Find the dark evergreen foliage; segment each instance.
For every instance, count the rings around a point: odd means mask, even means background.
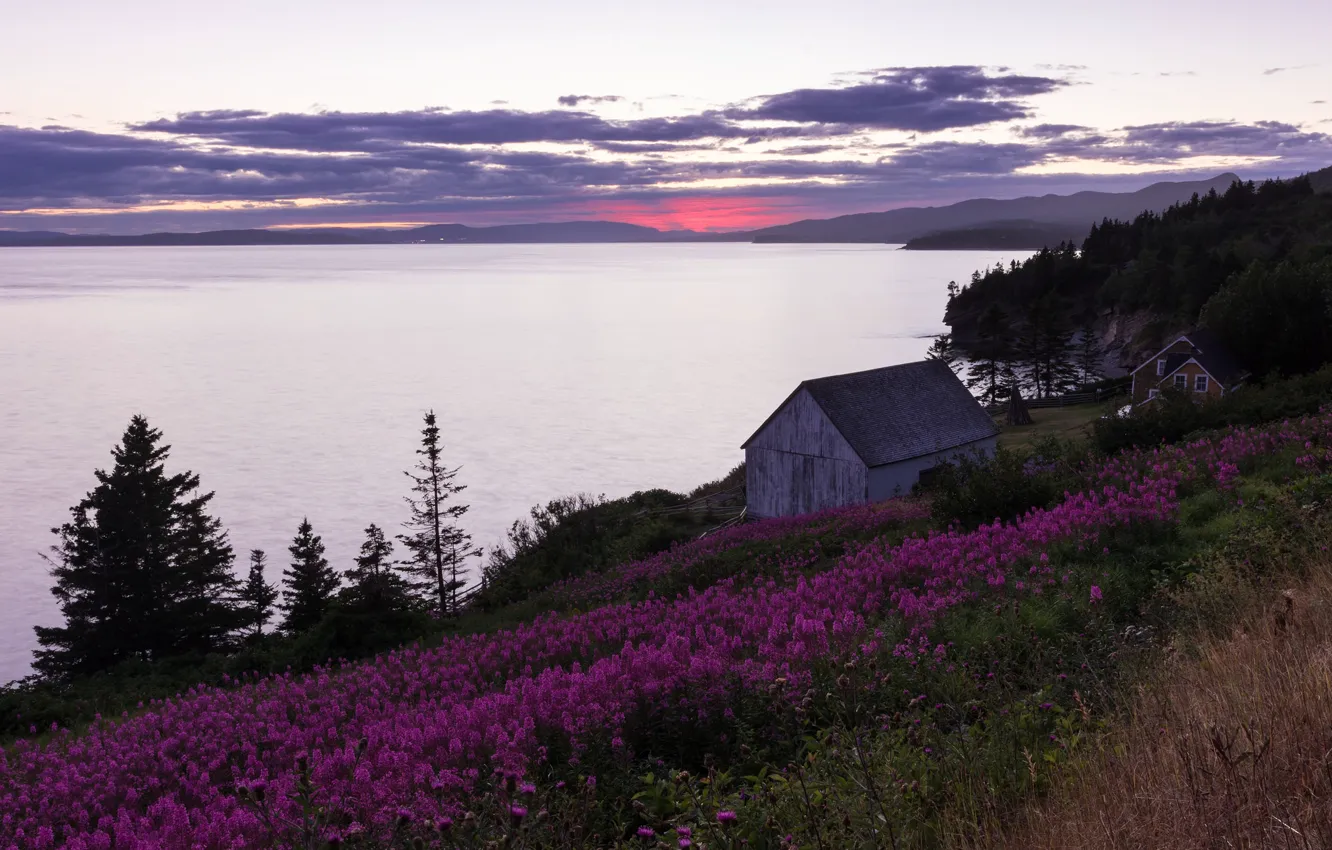
[[[1161,332],[1195,325],[1204,306],[1230,278],[1257,262],[1268,268],[1284,260],[1297,264],[1313,263],[1332,254],[1332,195],[1316,194],[1306,178],[1259,183],[1237,181],[1224,193],[1212,192],[1173,206],[1162,213],[1144,212],[1130,222],[1104,221],[1092,227],[1079,249],[1070,242],[1041,251],[1024,262],[975,273],[970,284],[950,298],[945,317],[956,342],[969,353],[979,345],[981,319],[995,306],[1022,317],[1027,307],[1045,298],[1072,325],[1088,324],[1106,309],[1122,314],[1145,310],[1158,317]]]
[[[56,581],[53,591],[66,621],[62,627],[38,627],[35,669],[43,675],[60,678],[91,674],[129,660],[155,661],[172,656],[216,650],[227,645],[243,621],[233,601],[238,584],[231,570],[234,555],[219,521],[206,512],[213,493],[198,493],[199,477],[190,471],[167,476],[164,467],[171,447],[160,444],[161,432],[150,427],[144,416],[134,416],[113,454],[112,471],[96,470],[97,486],[71,510],[72,519],[53,531],[59,538],[48,557]]]
[[[455,482],[460,467],[447,468],[442,460],[442,445],[434,411],[425,414],[417,466],[405,473],[412,482],[412,495],[406,498],[411,518],[404,525],[408,532],[397,537],[410,555],[402,565],[405,572],[414,577],[412,588],[442,616],[458,614],[458,593],[465,585],[465,561],[482,553],[458,522],[469,509],[468,505],[453,500],[467,487]]]
[[[355,560],[355,567],[345,573],[350,585],[341,592],[345,602],[358,610],[369,612],[380,612],[409,607],[412,601],[408,584],[398,572],[392,557],[393,545],[385,537],[382,529],[372,522],[365,530],[366,537]]]
[[[935,336],[926,354],[927,359],[940,360],[956,373],[962,368],[960,361],[960,354],[954,345],[950,334],[945,333]]]
[[[1332,257],[1315,263],[1301,264],[1284,261],[1274,265],[1256,263],[1234,277],[1205,305],[1199,322],[1226,341],[1236,358],[1257,374],[1300,374],[1314,370],[1332,358]]]
[[[304,517],[289,549],[291,560],[290,567],[283,572],[283,600],[279,606],[285,615],[281,629],[290,634],[303,632],[315,626],[327,612],[340,585],[340,579],[324,556],[325,549],[321,536],[314,534],[309,519]]]
[[[1021,382],[1038,397],[1047,397],[1060,394],[1071,388],[1076,379],[1076,371],[1072,362],[1072,330],[1060,308],[1048,297],[1032,302],[1016,340],[1016,366]]]
[[[1094,384],[1103,377],[1103,369],[1104,353],[1098,341],[1094,328],[1089,324],[1085,324],[1080,330],[1074,357],[1074,365],[1080,385],[1085,388]]]
[[[245,627],[251,637],[261,635],[272,614],[275,603],[279,596],[278,588],[265,580],[266,554],[261,550],[255,549],[250,551],[250,565],[247,579],[240,592],[240,610],[244,617]]]
[[[1007,396],[1008,388],[1013,379],[1012,359],[1014,354],[1012,342],[1012,329],[1007,315],[1002,308],[992,304],[980,321],[965,384],[968,388],[976,392],[982,404],[992,404]]]

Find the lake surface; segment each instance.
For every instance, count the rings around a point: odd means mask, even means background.
[[[579,491],[615,497],[655,486],[684,491],[721,476],[743,459],[739,446],[801,379],[920,359],[941,323],[948,281],[1025,253],[897,251],[894,247],[724,244],[0,249],[0,683],[28,673],[34,625],[60,622],[41,553],[86,490],[134,413],[144,413],[173,448],[167,472],[187,468],[199,473],[242,561],[251,547],[269,551],[271,581],[279,577],[296,524],[308,515],[336,567],[348,567],[370,521],[397,533],[424,410],[433,407],[472,510],[464,521],[478,543],[489,548],[531,505]]]

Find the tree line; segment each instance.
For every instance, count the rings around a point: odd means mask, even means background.
[[[290,637],[311,631],[337,613],[365,624],[399,621],[415,629],[431,619],[458,616],[467,560],[482,554],[460,522],[469,509],[458,497],[467,487],[456,480],[461,468],[446,465],[435,413],[426,412],[415,465],[407,471],[409,518],[392,541],[379,525],[370,523],[353,566],[342,574],[329,564],[322,539],[304,517],[288,549],[288,563],[278,584],[267,580],[268,555],[260,549],[250,550],[245,580],[234,575],[236,554],[220,521],[208,512],[214,493],[201,491],[199,476],[190,471],[167,474],[170,447],[141,414],[133,417],[113,453],[112,469],[95,471],[96,486],[70,510],[70,520],[52,530],[58,539],[46,556],[55,580],[52,590],[65,621],[62,626],[36,627],[35,671],[50,680],[68,680],[106,670],[129,660],[152,662],[181,656],[234,650],[261,639],[280,612],[277,631]],[[394,558],[394,541],[404,556]]]
[[[1032,302],[1017,323],[999,304],[990,304],[978,323],[975,338],[966,351],[966,360],[950,334],[935,336],[926,356],[946,362],[954,371],[963,373],[964,382],[985,405],[1007,399],[1014,388],[1031,397],[1051,397],[1094,383],[1103,376],[1104,352],[1089,322],[1076,329],[1066,312],[1053,298],[1043,297]],[[950,304],[960,292],[955,282],[949,282]],[[1072,250],[1072,245],[1059,246],[1061,251]]]
[[[1224,192],[1209,191],[1160,212],[1147,211],[1126,222],[1105,220],[1092,227],[1080,246],[1068,243],[1045,249],[1023,261],[976,272],[967,286],[951,288],[945,319],[957,344],[981,367],[972,385],[985,395],[1006,382],[995,374],[1011,371],[1035,392],[1046,393],[1067,380],[1054,359],[1034,354],[1033,349],[1056,351],[1067,346],[1070,327],[1083,327],[1105,313],[1150,318],[1142,334],[1143,345],[1185,327],[1204,326],[1221,338],[1246,370],[1255,376],[1306,374],[1332,358],[1332,197],[1308,176],[1260,183],[1236,181]],[[1082,369],[1076,354],[1063,360]],[[1332,169],[1312,175],[1326,181]]]

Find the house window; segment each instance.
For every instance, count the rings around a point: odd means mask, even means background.
[[[1185,389],[1187,388],[1187,376],[1183,374],[1178,374],[1174,376],[1174,385],[1176,388]]]
[[[1148,400],[1154,399],[1158,396],[1159,390],[1155,388],[1151,388],[1148,392]]]
[[[1158,359],[1156,365],[1156,372],[1158,376],[1164,376],[1165,372],[1166,359]]]
[[[1208,376],[1204,375],[1195,375],[1194,388],[1195,392],[1206,392],[1208,387]]]

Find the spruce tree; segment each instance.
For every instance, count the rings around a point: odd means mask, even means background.
[[[284,573],[283,600],[279,607],[286,614],[281,629],[291,635],[310,629],[320,621],[330,606],[340,584],[339,576],[333,571],[324,555],[326,550],[320,536],[314,534],[309,519],[304,517],[290,547],[291,565]]]
[[[71,520],[53,531],[59,539],[47,557],[56,581],[52,590],[66,621],[62,627],[37,627],[36,671],[48,677],[65,678],[90,674],[130,659],[152,661],[176,655],[214,651],[227,646],[242,620],[233,601],[238,583],[231,572],[233,553],[220,522],[206,512],[213,493],[199,493],[199,476],[189,471],[167,476],[164,468],[171,446],[160,445],[161,432],[150,427],[145,417],[134,415],[113,455],[112,471],[95,470],[98,485],[71,509]]]
[[[926,358],[941,361],[956,373],[962,368],[959,362],[960,356],[953,343],[951,334],[946,333],[935,336],[926,354]]]
[[[465,558],[481,556],[481,550],[473,545],[470,535],[461,528],[458,521],[468,510],[468,505],[451,501],[467,488],[454,481],[461,467],[447,468],[442,461],[442,449],[435,414],[431,411],[425,414],[417,466],[405,473],[412,482],[412,495],[405,498],[410,510],[410,519],[403,526],[410,532],[397,537],[409,554],[402,568],[415,578],[411,585],[441,616],[457,614],[458,609],[457,593],[464,585],[463,574]]]
[[[271,617],[274,605],[280,595],[276,586],[265,581],[266,555],[262,550],[256,549],[250,551],[250,566],[247,580],[240,592],[241,609],[244,614],[246,628],[251,636],[256,637],[262,633],[264,627]]]
[[[406,606],[409,601],[408,585],[398,573],[392,559],[392,543],[386,539],[381,528],[372,523],[365,530],[366,538],[355,561],[355,567],[346,573],[350,584],[344,595],[358,607],[372,611],[395,610]]]
[[[1007,395],[1008,388],[1014,379],[1012,366],[1013,348],[1011,337],[1012,332],[1007,315],[996,305],[991,305],[980,318],[977,331],[977,341],[968,370],[966,384],[969,389],[978,390],[981,403],[992,404]]]
[[[1089,324],[1082,328],[1076,354],[1076,366],[1081,383],[1085,386],[1096,382],[1102,377],[1103,361],[1104,356],[1096,337],[1095,331]]]

